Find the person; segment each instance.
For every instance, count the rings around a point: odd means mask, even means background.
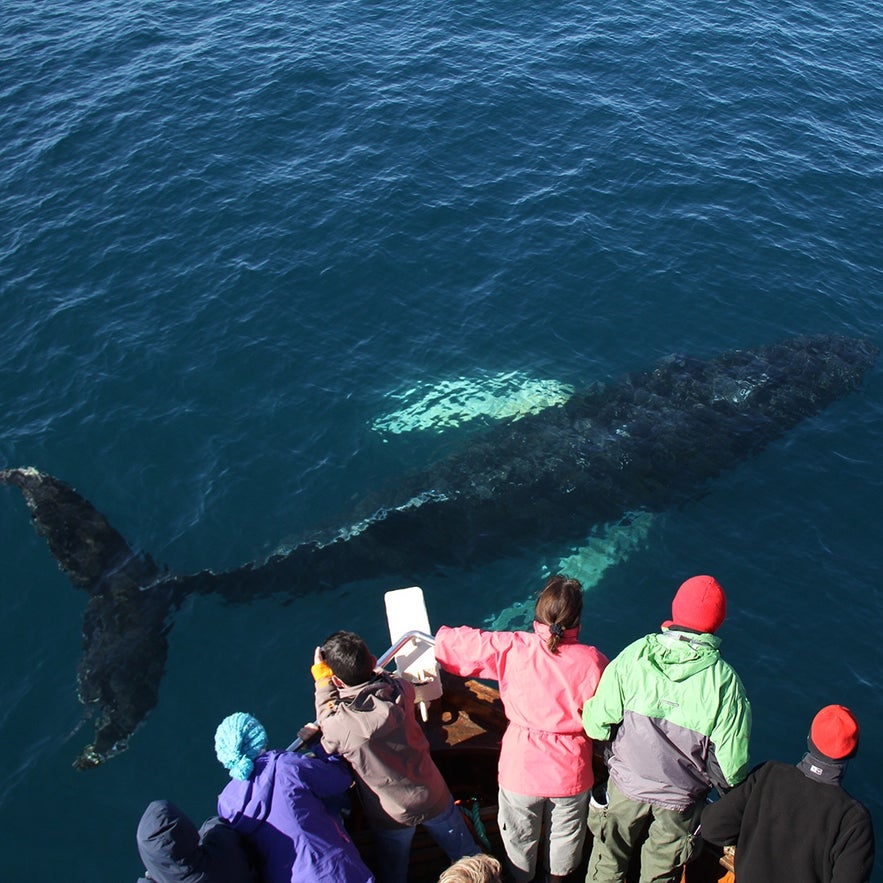
[[[498,859],[484,852],[476,855],[464,857],[460,859],[443,871],[437,883],[502,883],[502,866]]]
[[[316,720],[321,731],[321,744],[325,751],[341,755],[350,764],[378,857],[378,878],[389,883],[406,883],[410,848],[416,825],[422,824],[451,861],[480,851],[430,754],[429,745],[414,713],[415,689],[411,683],[388,672],[376,669],[376,660],[361,637],[350,631],[337,631],[315,650],[312,672],[315,682]]]
[[[827,705],[814,716],[807,740],[807,751],[797,766],[770,760],[754,768],[742,784],[705,808],[701,818],[703,839],[719,845],[736,844],[735,864],[738,883],[767,883],[774,880],[798,880],[802,883],[863,883],[870,880],[874,862],[875,844],[871,817],[867,809],[841,786],[848,762],[858,751],[859,725],[851,710],[841,705]]]
[[[587,734],[595,740],[611,742],[605,749],[609,774],[606,798],[590,801],[589,828],[594,838],[586,881],[623,881],[634,853],[640,848],[640,881],[679,881],[680,867],[694,856],[698,845],[696,834],[700,812],[712,787],[723,793],[743,780],[747,772],[751,717],[750,705],[739,677],[721,657],[716,633],[726,618],[726,595],[714,577],[700,574],[687,580],[679,587],[672,604],[672,618],[662,624],[661,632],[645,636],[625,648],[606,668],[595,695],[584,704],[583,723]]]
[[[258,856],[261,878],[266,883],[294,883],[301,880],[322,881],[329,883],[369,883],[374,879],[339,820],[326,809],[323,800],[338,797],[350,787],[353,779],[340,763],[287,751],[267,750],[267,734],[261,723],[249,713],[237,712],[225,718],[215,732],[215,749],[218,760],[229,772],[231,779],[218,797],[218,814],[242,834]]]
[[[240,835],[225,820],[215,817],[208,819],[199,830],[187,815],[169,800],[154,800],[146,807],[139,822],[136,836],[138,851],[145,868],[145,876],[139,878],[139,883],[240,883],[256,883],[257,879],[247,857]]]
[[[533,632],[491,632],[468,627],[438,628],[435,648],[436,658],[443,669],[461,676],[474,676],[498,681],[508,724],[502,740],[498,771],[499,797],[498,824],[514,883],[528,883],[535,875],[542,826],[546,828],[544,847],[546,867],[553,881],[571,874],[580,863],[585,840],[588,797],[593,784],[592,743],[583,730],[580,713],[584,703],[593,695],[608,659],[595,648],[578,642],[583,601],[580,582],[557,574],[548,580],[535,602]]]

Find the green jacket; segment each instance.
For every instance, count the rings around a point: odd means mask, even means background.
[[[626,797],[681,812],[705,797],[713,785],[723,792],[742,781],[747,773],[751,717],[750,705],[740,679],[719,654],[720,639],[711,634],[698,634],[673,628],[645,636],[627,647],[607,666],[594,696],[586,702],[583,711],[583,728],[593,740],[613,740],[609,766],[610,776]]]

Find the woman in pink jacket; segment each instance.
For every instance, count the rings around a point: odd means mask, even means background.
[[[579,866],[585,836],[588,798],[593,782],[591,740],[585,735],[581,720],[582,705],[593,695],[608,659],[595,648],[577,642],[583,601],[580,582],[559,575],[551,577],[537,599],[533,632],[489,632],[466,627],[440,627],[436,636],[435,656],[444,669],[455,674],[497,680],[509,723],[503,738],[499,764],[499,826],[515,883],[526,883],[534,877],[541,829],[544,823],[548,834],[545,851],[546,865],[552,881],[562,879]]]

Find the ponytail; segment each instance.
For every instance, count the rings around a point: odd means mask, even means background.
[[[550,652],[557,655],[559,646],[565,630],[579,627],[582,609],[582,586],[578,580],[559,575],[555,575],[550,578],[538,598],[535,610],[535,619],[549,626],[550,632],[547,647]]]
[[[549,626],[550,632],[550,636],[547,643],[547,647],[550,652],[557,655],[558,651],[558,647],[563,636],[564,630],[563,626],[559,623],[554,623]]]

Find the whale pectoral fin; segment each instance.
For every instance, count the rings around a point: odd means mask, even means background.
[[[124,750],[132,733],[157,703],[159,685],[165,666],[171,615],[181,597],[173,579],[164,577],[150,556],[136,553],[100,512],[69,485],[33,468],[0,469],[0,483],[12,484],[21,490],[38,534],[44,538],[62,570],[75,586],[86,589],[91,595],[83,623],[83,653],[77,672],[78,693],[88,718],[94,718],[95,740],[82,751],[74,763],[76,769],[88,769]]]

